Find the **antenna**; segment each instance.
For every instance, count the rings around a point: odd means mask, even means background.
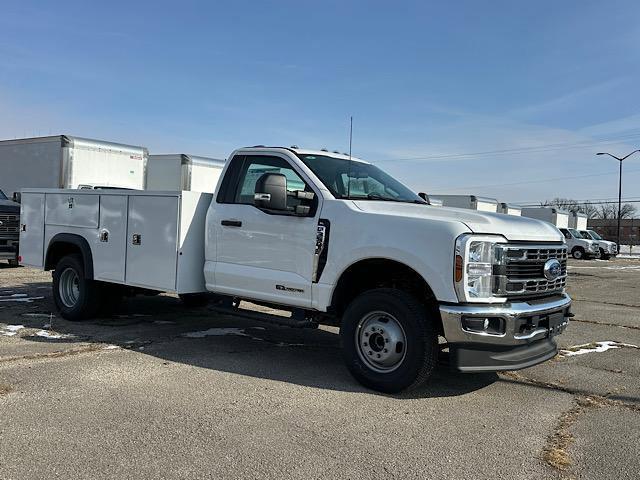
[[[347,196],[349,199],[350,195],[351,174],[352,158],[351,160],[352,154],[352,147],[353,125],[353,116],[351,116],[350,119],[349,145],[349,156],[348,175]]]

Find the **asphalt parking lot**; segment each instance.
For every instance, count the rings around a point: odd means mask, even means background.
[[[639,478],[640,459],[640,260],[618,259],[614,261],[569,261],[569,292],[574,299],[575,318],[558,342],[564,350],[553,360],[530,369],[502,374],[452,374],[442,368],[425,388],[407,395],[389,396],[366,390],[353,380],[341,362],[337,329],[297,330],[219,314],[205,308],[186,310],[174,296],[140,297],[126,301],[113,316],[83,323],[72,323],[55,316],[50,289],[50,274],[24,268],[0,268],[0,479],[45,478],[559,478]]]

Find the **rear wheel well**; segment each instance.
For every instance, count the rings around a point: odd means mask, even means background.
[[[434,293],[422,276],[410,267],[402,263],[392,260],[379,258],[363,260],[352,265],[343,272],[334,290],[331,306],[331,310],[339,319],[351,301],[363,292],[378,288],[392,288],[406,292],[425,306],[430,314],[434,314],[438,322],[438,330],[442,329],[440,317]]]
[[[93,262],[90,248],[87,242],[84,238],[77,235],[67,234],[58,234],[52,238],[47,249],[44,267],[45,270],[54,270],[58,262],[64,257],[68,255],[78,254],[82,259],[85,278],[89,279],[93,279]]]

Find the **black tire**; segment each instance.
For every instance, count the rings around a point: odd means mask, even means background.
[[[57,262],[53,276],[53,293],[54,301],[62,317],[71,321],[76,321],[85,320],[94,317],[100,309],[102,305],[102,297],[100,293],[100,287],[98,283],[85,278],[83,262],[81,255],[77,254],[74,254],[65,256]],[[74,293],[70,295],[64,293],[65,285],[69,283],[66,279],[67,275],[71,276],[75,275],[75,281],[71,282],[74,286]]]
[[[352,375],[362,384],[371,389],[387,393],[394,393],[415,388],[427,381],[437,364],[438,352],[438,339],[435,319],[427,318],[427,309],[412,296],[402,291],[388,288],[381,288],[368,291],[355,298],[349,305],[343,316],[340,331],[343,355],[347,366]],[[363,360],[365,354],[361,343],[362,335],[366,335],[363,325],[363,320],[380,312],[389,315],[395,323],[400,325],[406,340],[404,356],[391,371],[380,371],[370,364],[372,360]],[[377,355],[374,351],[374,356],[368,357],[373,359]]]
[[[203,307],[208,304],[211,297],[209,293],[193,293],[191,294],[180,294],[179,297],[185,306],[190,308]]]
[[[571,252],[574,259],[584,259],[585,257],[585,253],[583,248],[579,247],[575,247]]]
[[[603,248],[601,248],[599,249],[600,253],[600,258],[604,260],[608,260],[611,258],[610,255],[605,252]]]
[[[9,259],[8,262],[9,266],[14,268],[19,267],[19,263],[17,259]]]

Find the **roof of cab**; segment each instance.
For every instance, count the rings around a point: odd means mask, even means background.
[[[334,152],[326,150],[320,150],[306,149],[294,147],[287,147],[269,146],[257,145],[250,147],[245,147],[237,150],[242,151],[254,151],[277,150],[285,150],[294,154],[324,156],[346,160],[350,159],[355,162],[366,163],[370,163],[354,156],[350,158],[348,154]]]

